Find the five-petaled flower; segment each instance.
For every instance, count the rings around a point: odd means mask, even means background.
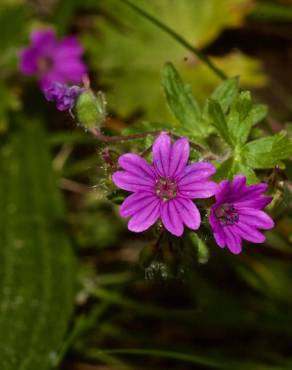
[[[20,52],[20,69],[23,74],[28,75],[36,75],[39,80],[41,88],[44,89],[49,88],[53,83],[57,82],[66,84],[75,83],[80,83],[83,77],[86,73],[86,67],[81,58],[84,51],[75,36],[70,36],[66,37],[61,40],[57,40],[54,31],[50,29],[34,31],[31,34],[31,45]]]
[[[176,236],[182,236],[184,229],[184,225],[194,230],[199,228],[201,220],[200,214],[192,199],[212,197],[216,189],[216,184],[208,179],[215,171],[214,166],[207,162],[199,162],[188,165],[189,153],[189,141],[185,138],[180,138],[172,144],[170,136],[163,132],[155,141],[152,148],[153,164],[149,164],[146,160],[138,155],[129,153],[120,156],[118,163],[123,170],[115,172],[112,177],[114,183],[120,188],[133,193],[125,199],[120,209],[121,217],[129,217],[128,230],[135,232],[141,232],[147,229],[160,219],[165,228],[172,234]]]
[[[228,180],[223,180],[218,186],[215,196],[217,201],[211,208],[209,220],[217,243],[221,248],[227,247],[232,253],[237,254],[241,252],[242,248],[242,239],[255,243],[263,243],[266,237],[257,229],[262,229],[266,230],[274,227],[274,222],[262,209],[268,205],[271,201],[273,197],[261,195],[267,190],[267,184],[263,183],[247,186],[245,177],[237,174],[231,184]]]

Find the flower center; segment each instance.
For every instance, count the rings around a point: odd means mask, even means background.
[[[38,60],[38,68],[40,73],[42,74],[47,72],[51,70],[54,64],[54,62],[52,58],[50,57],[43,57]]]
[[[216,217],[222,225],[232,225],[238,222],[239,217],[238,213],[235,208],[232,204],[224,203],[215,210],[215,213]]]
[[[177,185],[175,181],[173,180],[168,179],[164,178],[160,178],[156,183],[155,186],[155,190],[156,194],[161,200],[166,201],[175,198],[177,194]]]

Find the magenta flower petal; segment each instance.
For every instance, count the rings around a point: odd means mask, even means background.
[[[38,57],[39,56],[38,51],[28,48],[27,49],[23,49],[20,53],[20,69],[22,74],[27,75],[35,74],[37,71],[38,67],[37,63]]]
[[[247,224],[254,227],[267,230],[272,228],[275,226],[273,221],[271,217],[261,210],[249,208],[240,208],[239,222]]]
[[[238,234],[234,232],[232,228],[227,227],[227,228],[224,229],[226,244],[229,250],[234,254],[239,254],[242,250],[242,244],[241,239]]]
[[[161,133],[155,141],[152,148],[153,158],[153,162],[156,169],[159,174],[164,177],[168,177],[168,175],[170,164],[171,145],[171,141],[170,136],[165,133]]]
[[[242,239],[255,243],[264,243],[265,237],[258,229],[268,230],[274,227],[274,223],[271,217],[261,210],[272,200],[272,197],[263,196],[262,193],[267,190],[267,185],[263,183],[247,186],[245,176],[240,175],[235,177],[232,183],[226,180],[223,181],[218,185],[216,193],[216,202],[211,208],[209,219],[210,224],[213,231],[216,242],[222,249],[225,245],[234,253],[240,253],[241,249]]]
[[[237,206],[237,207],[242,208],[240,207],[249,208],[262,209],[266,207],[271,202],[273,198],[270,196],[258,196],[253,199],[240,201],[236,202]]]
[[[31,32],[30,39],[33,46],[33,47],[40,48],[45,50],[49,45],[50,47],[55,44],[56,40],[55,32],[51,29],[45,29],[43,30],[36,30]]]
[[[112,175],[112,179],[115,184],[115,185],[124,190],[132,192],[137,192],[142,191],[153,192],[153,181],[149,178],[142,177],[138,174],[134,174],[130,172],[124,171],[117,171]]]
[[[192,199],[197,198],[208,198],[212,196],[216,193],[217,188],[217,184],[215,182],[209,181],[200,181],[184,185],[183,186],[179,180],[178,184],[179,194],[182,196],[187,197]]]
[[[238,176],[235,176],[233,181],[232,182],[232,186],[231,184],[232,190],[235,194],[236,193],[243,190],[245,188],[246,182],[246,177],[241,175],[236,175]]]
[[[218,232],[214,232],[214,235],[216,242],[219,246],[219,247],[224,248],[226,245],[225,235],[223,230],[219,230]]]
[[[263,243],[265,240],[265,236],[254,227],[253,227],[241,222],[238,222],[233,228],[238,234],[240,236],[244,239],[251,242],[256,243]]]
[[[61,60],[67,59],[70,60],[73,58],[80,57],[83,55],[84,51],[83,47],[80,45],[79,41],[76,36],[69,36],[58,42],[58,47],[55,52],[55,55],[56,59]]]
[[[197,230],[199,228],[201,221],[201,217],[198,209],[194,203],[189,199],[178,197],[177,198],[173,200],[180,216],[184,224],[188,227],[193,230]]]
[[[150,227],[157,221],[160,216],[160,203],[158,199],[154,199],[154,201],[135,214],[130,220],[128,224],[128,228],[130,231],[137,232],[141,232],[146,230]]]
[[[77,60],[67,59],[63,59],[61,64],[56,62],[54,71],[60,75],[61,75],[64,81],[64,82],[77,83],[81,82],[83,76],[86,74],[87,70],[85,66],[81,61]]]
[[[219,203],[229,196],[231,189],[230,183],[228,180],[224,180],[217,184],[216,192],[215,193],[216,203]]]
[[[190,151],[188,139],[182,138],[178,140],[172,145],[169,163],[169,167],[168,176],[174,178],[179,175],[186,166],[189,158],[189,151]]]
[[[141,193],[134,193],[125,199],[120,208],[120,215],[123,217],[129,217],[134,215],[134,214],[139,212],[152,203],[157,201],[157,200],[156,196],[152,193],[143,192]]]
[[[206,162],[198,162],[185,167],[184,171],[178,179],[181,185],[185,185],[191,183],[203,180],[205,180],[209,177],[213,175],[216,171],[215,167],[210,163]]]
[[[143,158],[136,154],[128,153],[119,157],[118,163],[123,169],[134,174],[138,174],[144,178],[150,178],[152,183],[156,178],[155,172],[152,166]]]
[[[55,70],[53,70],[49,72],[42,75],[39,79],[39,84],[43,92],[44,92],[49,89],[56,83],[65,84],[66,82],[66,80],[62,74]]]
[[[181,236],[183,233],[184,228],[183,227],[183,222],[180,214],[174,202],[174,201],[171,200],[161,204],[161,216],[162,222],[165,228],[172,234],[176,236]]]
[[[264,183],[260,183],[255,185],[245,186],[242,190],[237,193],[235,193],[232,189],[232,198],[231,196],[232,201],[242,201],[252,199],[260,195],[267,190],[268,186]]]

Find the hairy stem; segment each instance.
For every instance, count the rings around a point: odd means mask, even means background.
[[[121,135],[109,136],[105,135],[98,130],[99,129],[94,128],[89,130],[92,134],[95,137],[99,140],[103,142],[109,143],[118,142],[129,141],[137,139],[146,138],[147,136],[151,136],[155,137],[162,133],[167,131],[151,131],[140,133],[128,135]],[[190,147],[191,147],[206,156],[208,156],[208,159],[215,159],[214,155],[208,149],[201,145],[193,142],[190,142]],[[171,132],[167,132],[171,137],[175,139],[179,139],[181,137]]]

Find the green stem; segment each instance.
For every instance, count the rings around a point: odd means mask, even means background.
[[[172,29],[150,14],[128,0],[121,0],[124,4],[130,7],[135,11],[164,31],[168,34],[184,47],[193,53],[206,65],[217,75],[220,79],[225,80],[227,77],[223,71],[221,70],[203,53],[200,50],[193,46],[186,40]]]

